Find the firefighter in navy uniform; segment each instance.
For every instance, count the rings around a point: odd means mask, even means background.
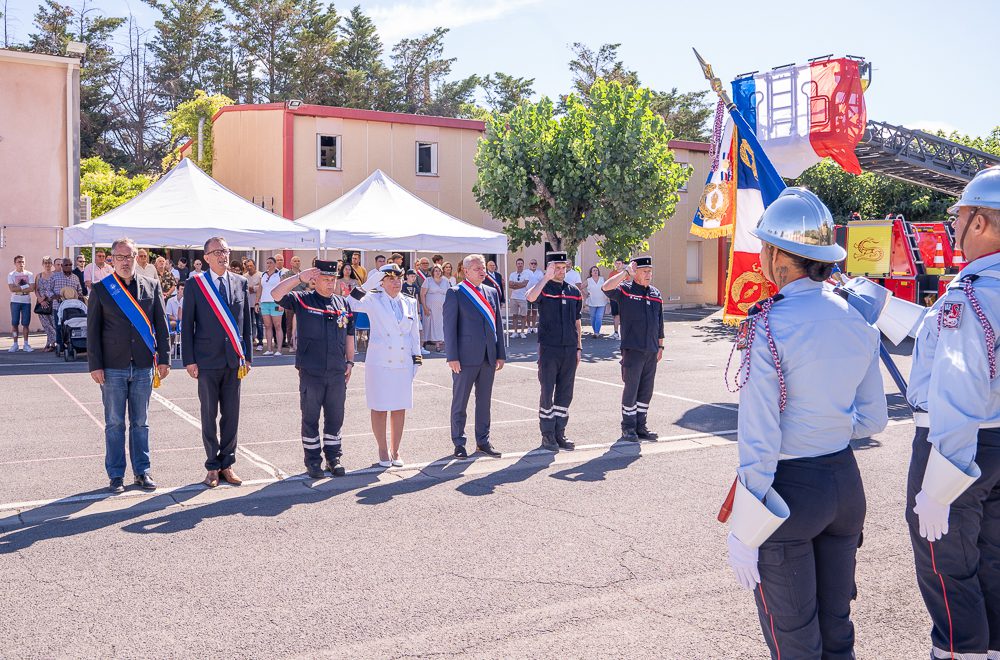
[[[354,318],[345,298],[335,293],[337,281],[337,262],[316,260],[316,266],[282,280],[271,293],[283,308],[295,313],[298,338],[295,365],[299,373],[300,406],[302,415],[301,432],[305,464],[309,477],[316,479],[323,478],[322,459],[325,454],[327,461],[326,469],[335,476],[342,476],[346,473],[341,463],[341,430],[343,422],[347,383],[352,373],[354,352]],[[311,283],[316,287],[313,291],[292,291],[297,285]],[[321,411],[324,419],[322,433],[319,424]]]
[[[565,432],[568,421],[568,408],[572,400],[575,376],[582,350],[581,318],[582,310],[582,295],[577,287],[564,281],[568,265],[567,252],[548,252],[545,256],[546,267],[544,275],[525,295],[529,302],[537,302],[539,313],[538,340],[539,344],[538,373],[541,389],[539,408],[539,422],[542,439],[542,448],[552,451],[575,449],[574,443],[566,438]]]
[[[622,440],[636,442],[640,439],[655,440],[658,436],[647,428],[647,417],[654,386],[654,381],[657,364],[662,358],[664,335],[662,315],[662,295],[651,283],[652,275],[652,257],[641,257],[632,261],[627,268],[613,274],[602,287],[609,299],[617,303],[620,311],[621,329],[622,376],[624,383],[622,399]],[[631,281],[624,281],[630,276]]]

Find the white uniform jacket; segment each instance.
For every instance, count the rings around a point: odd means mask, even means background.
[[[368,347],[365,361],[366,365],[390,368],[413,367],[413,356],[421,356],[420,337],[420,325],[417,300],[399,293],[398,298],[402,304],[403,317],[401,321],[397,321],[390,299],[384,292],[380,291],[365,294],[360,298],[356,297],[362,290],[355,287],[349,300],[352,311],[365,313],[369,317],[371,329]]]

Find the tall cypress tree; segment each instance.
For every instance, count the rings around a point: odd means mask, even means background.
[[[154,23],[155,35],[148,47],[156,61],[152,77],[165,109],[174,109],[180,103],[193,97],[195,89],[212,90],[218,82],[220,69],[224,68],[225,58],[224,13],[214,0],[144,0],[147,4],[159,10],[163,16]]]

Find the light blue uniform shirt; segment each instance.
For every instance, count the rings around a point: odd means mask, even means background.
[[[888,421],[886,401],[878,359],[879,332],[828,285],[802,278],[786,285],[780,292],[785,297],[774,303],[769,314],[769,323],[786,382],[787,402],[785,412],[779,412],[780,393],[777,373],[762,322],[758,323],[751,348],[749,379],[740,393],[738,425],[739,475],[743,484],[761,500],[772,484],[779,459],[821,456],[844,450],[852,439],[867,437],[884,429]]]
[[[929,412],[929,441],[946,458],[963,471],[975,460],[979,427],[1000,427],[1000,379],[990,380],[985,332],[961,286],[960,278],[972,274],[981,275],[974,283],[975,294],[995,334],[1000,326],[1000,254],[991,254],[973,261],[960,271],[946,293],[934,307],[936,313],[927,315],[918,334],[907,397],[911,404],[925,398],[923,407]],[[961,305],[957,320],[954,307],[951,314],[944,313],[947,304]],[[942,313],[947,321],[938,333],[938,318]]]

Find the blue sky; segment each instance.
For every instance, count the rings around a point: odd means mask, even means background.
[[[896,124],[982,135],[1000,123],[1000,70],[991,40],[1000,21],[1000,2],[989,0],[907,0],[841,0],[830,3],[716,0],[705,3],[640,0],[347,0],[336,5],[344,14],[357,2],[377,20],[388,48],[398,39],[426,32],[439,25],[451,28],[445,54],[457,58],[455,76],[496,71],[536,78],[535,91],[552,96],[569,90],[569,45],[578,40],[595,47],[602,43],[621,42],[620,54],[628,67],[637,71],[643,83],[658,89],[698,90],[707,88],[690,48],[696,46],[725,81],[744,71],[761,70],[830,53],[864,56],[874,64],[873,84],[866,95],[869,118]],[[139,0],[88,0],[108,14],[134,13],[140,26],[150,27],[158,13]],[[14,36],[22,40],[30,31],[36,0],[7,0]],[[77,7],[80,0],[62,0]]]

